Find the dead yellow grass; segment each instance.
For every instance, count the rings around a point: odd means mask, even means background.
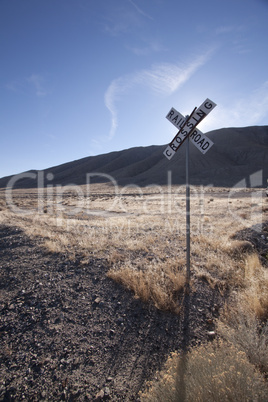
[[[156,265],[149,264],[146,266],[138,268],[134,268],[129,261],[129,266],[118,269],[109,269],[108,276],[133,291],[136,297],[140,298],[144,302],[152,302],[158,308],[162,310],[168,310],[179,313],[182,301],[182,295],[185,283],[185,274],[179,271],[179,267],[177,266],[168,264]]]
[[[259,320],[249,306],[245,305],[243,301],[236,298],[231,303],[227,304],[221,313],[220,317],[217,322],[217,331],[220,336],[235,346],[239,350],[244,352],[251,363],[264,374],[268,376],[268,346],[267,342],[268,332],[268,322],[263,322]]]
[[[44,189],[44,199],[40,199],[34,190],[23,191],[15,190],[13,200],[16,206],[21,209],[18,213],[10,211],[6,205],[3,191],[0,195],[0,221],[6,224],[20,227],[31,237],[38,238],[48,252],[69,254],[72,259],[79,253],[85,263],[93,256],[104,258],[110,267],[109,275],[134,291],[135,295],[147,300],[152,299],[158,307],[171,309],[178,280],[180,288],[185,271],[185,188],[175,187],[171,190],[156,186],[146,190],[146,195],[141,194],[140,189],[130,188],[122,189],[120,194],[115,196],[109,186],[97,185],[91,188],[91,196],[87,198],[75,195],[71,190],[64,193],[58,201],[53,191],[47,197]],[[245,286],[245,258],[252,250],[250,243],[231,240],[231,235],[251,222],[246,218],[251,216],[251,196],[228,200],[228,191],[212,190],[211,194],[203,189],[194,188],[191,203],[191,267],[193,280],[206,279],[210,286],[224,292],[228,289],[235,289]],[[255,293],[263,292],[260,286],[255,284],[254,291],[248,292],[246,297],[250,297],[261,315],[265,314],[260,310],[266,308],[264,298],[256,299]],[[241,218],[242,211],[248,217]],[[159,302],[156,301],[158,294]]]
[[[193,348],[187,356],[174,353],[168,358],[165,368],[157,375],[158,379],[149,383],[147,391],[140,394],[142,402],[174,402],[181,401],[190,402],[194,401],[198,402],[231,401],[235,402],[240,401],[265,401],[267,394],[267,385],[260,373],[256,371],[254,365],[249,362],[245,353],[229,343],[221,341]]]
[[[239,295],[242,304],[253,312],[256,316],[258,318],[265,321],[268,317],[268,273],[267,268],[264,268],[260,262],[258,255],[254,254],[247,256],[244,268],[244,289],[242,289]]]

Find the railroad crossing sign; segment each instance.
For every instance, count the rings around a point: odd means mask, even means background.
[[[164,154],[166,158],[170,160],[188,136],[194,145],[204,154],[213,146],[213,142],[200,131],[196,127],[217,105],[209,99],[206,99],[199,108],[195,108],[189,118],[187,119],[175,109],[172,107],[166,117],[175,127],[179,128],[178,132],[166,149],[165,148]]]
[[[217,105],[209,99],[206,99],[199,108],[195,108],[192,112],[190,116],[185,117],[178,112],[173,107],[166,117],[175,127],[179,128],[178,132],[164,152],[165,157],[170,160],[182,144],[186,141],[187,146],[186,149],[186,239],[187,247],[186,249],[187,253],[186,257],[187,263],[187,283],[189,286],[190,276],[190,197],[189,174],[189,139],[193,142],[196,147],[204,154],[210,149],[213,144],[214,143],[199,130],[196,127]]]

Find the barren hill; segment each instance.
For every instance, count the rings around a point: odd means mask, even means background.
[[[268,175],[268,126],[254,126],[242,128],[224,128],[212,131],[206,134],[215,144],[204,156],[192,143],[190,147],[190,178],[191,184],[200,185],[209,185],[219,187],[232,187],[236,185],[240,187],[266,187]],[[138,147],[96,156],[92,156],[46,169],[43,177],[53,179],[43,183],[53,185],[86,184],[89,177],[91,182],[101,182],[115,179],[119,185],[136,184],[142,186],[153,184],[159,184],[163,185],[168,183],[168,175],[171,179],[173,184],[185,184],[185,144],[169,162],[162,153],[167,145],[159,146]],[[27,188],[36,187],[37,181],[23,173],[20,179],[15,179],[15,186],[19,188]],[[12,177],[0,178],[0,188],[6,187]],[[33,170],[29,172],[33,178],[38,171]],[[54,175],[47,176],[49,172]]]

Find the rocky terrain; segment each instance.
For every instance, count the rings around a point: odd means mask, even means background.
[[[222,299],[216,290],[212,290],[206,282],[201,282],[184,299],[184,309],[180,315],[160,311],[150,305],[143,305],[140,300],[134,298],[130,291],[124,289],[106,276],[108,268],[105,260],[93,259],[86,265],[80,261],[79,256],[74,261],[64,254],[48,253],[41,245],[39,240],[34,241],[28,238],[21,229],[0,225],[0,306],[1,314],[0,331],[1,335],[0,354],[0,401],[30,401],[53,400],[82,401],[86,400],[139,401],[138,393],[144,386],[146,380],[154,378],[157,370],[161,368],[169,353],[214,337],[213,319],[217,316]]]

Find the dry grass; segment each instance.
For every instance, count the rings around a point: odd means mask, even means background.
[[[245,241],[239,240],[234,240],[230,242],[229,243],[225,248],[226,253],[230,255],[232,258],[237,259],[241,259],[241,256],[251,253],[254,251],[253,246],[249,241],[243,240]]]
[[[221,313],[217,326],[218,333],[225,339],[233,343],[239,349],[245,352],[251,362],[263,372],[268,375],[268,279],[268,270],[262,266],[256,254],[252,254],[246,257],[244,268],[244,282],[239,292],[234,293],[232,298],[230,299]]]
[[[83,196],[88,192],[81,187],[78,193],[69,188],[59,193],[57,189],[45,189],[39,194],[33,190],[22,191],[16,190],[12,194],[14,205],[20,210],[13,212],[5,205],[5,192],[0,192],[0,222],[10,225],[21,227],[30,237],[39,238],[45,249],[52,253],[65,253],[74,259],[78,253],[85,263],[93,256],[106,259],[110,276],[134,291],[136,297],[140,297],[144,300],[151,300],[160,308],[178,310],[176,297],[184,283],[185,265],[185,189],[181,187],[168,188],[157,186],[145,189],[143,194],[141,189],[133,187],[122,188],[117,195],[108,185],[92,185],[90,196]],[[192,189],[191,210],[191,267],[193,280],[206,279],[212,288],[217,288],[223,293],[227,290],[245,287],[245,257],[253,251],[250,243],[230,240],[231,235],[239,229],[252,225],[251,215],[255,220],[256,205],[252,206],[251,194],[245,190],[241,198],[232,198],[228,201],[228,191],[221,189],[206,189],[197,187]],[[260,311],[267,302],[260,298],[259,314],[265,314]],[[251,292],[253,302],[257,305],[255,293]],[[262,292],[260,285],[253,289]]]
[[[136,270],[129,261],[129,267],[124,266],[122,269],[113,269],[108,272],[108,276],[133,291],[135,296],[139,298],[144,302],[152,301],[156,307],[162,310],[168,310],[179,313],[181,301],[185,283],[185,275],[179,271],[178,265],[168,264],[155,265],[149,264],[144,267],[136,268]]]
[[[220,336],[234,345],[239,350],[244,352],[251,363],[262,372],[266,375],[268,375],[268,346],[267,342],[268,334],[268,322],[262,322],[254,315],[255,314],[242,304],[238,302],[236,303],[225,307],[217,323],[217,331]]]
[[[267,320],[268,314],[268,270],[262,266],[257,255],[253,254],[246,255],[238,254],[243,260],[237,282],[238,289],[233,288],[232,297],[226,303],[217,322],[216,331],[222,340],[218,341],[192,349],[187,355],[175,353],[171,355],[162,371],[158,374],[158,378],[152,382],[148,383],[148,390],[141,395],[142,402],[157,401],[220,401],[224,400],[233,401],[262,401],[267,400],[268,387],[266,379],[268,375],[268,324]]]
[[[206,237],[202,235],[193,239],[192,252],[198,256],[202,255],[202,259],[193,263],[195,273],[196,277],[207,281],[212,288],[216,288],[223,294],[228,290],[242,286],[244,283],[244,260],[247,254],[245,250],[246,248],[243,242],[230,241],[229,238],[218,237],[216,236]],[[251,250],[251,247],[247,246],[247,250]]]
[[[196,188],[192,190],[191,211],[191,286],[201,279],[207,281],[211,287],[220,290],[223,295],[231,294],[217,324],[217,333],[226,341],[193,349],[186,358],[175,354],[168,360],[165,370],[159,374],[159,381],[150,385],[150,391],[143,395],[143,401],[176,401],[181,400],[200,401],[228,400],[233,401],[264,400],[264,383],[256,368],[266,373],[267,367],[268,269],[263,267],[249,242],[232,240],[233,234],[242,229],[258,224],[268,206],[253,204],[250,190],[245,190],[228,199],[228,190]],[[169,188],[150,187],[142,195],[140,189],[130,188],[120,189],[120,195],[115,195],[109,186],[95,184],[89,197],[75,196],[70,190],[58,199],[55,194],[42,194],[42,200],[34,190],[13,192],[14,204],[22,211],[11,211],[6,204],[4,191],[0,192],[0,223],[21,228],[31,237],[38,239],[46,251],[52,253],[65,253],[71,258],[81,257],[85,266],[92,257],[105,259],[109,268],[108,276],[133,291],[134,295],[144,301],[153,303],[157,308],[179,313],[185,286],[185,188],[173,187],[171,193]],[[184,378],[185,387],[178,386],[178,375]]]
[[[182,356],[177,353],[173,353],[167,361],[166,365],[163,371],[158,374],[158,380],[148,384],[148,390],[141,394],[141,402],[173,402],[182,401],[197,402],[231,401],[235,402],[240,401],[266,401],[268,387],[261,374],[256,371],[254,365],[249,362],[245,353],[237,349],[231,344],[222,341],[218,342],[214,342],[209,344],[198,347],[192,349],[187,356]]]
[[[252,254],[247,257],[245,263],[244,270],[245,268],[244,279],[244,289],[240,293],[241,304],[251,310],[255,315],[259,319],[263,320],[267,320],[268,316],[268,273],[267,268],[264,268],[260,262],[258,255]]]

